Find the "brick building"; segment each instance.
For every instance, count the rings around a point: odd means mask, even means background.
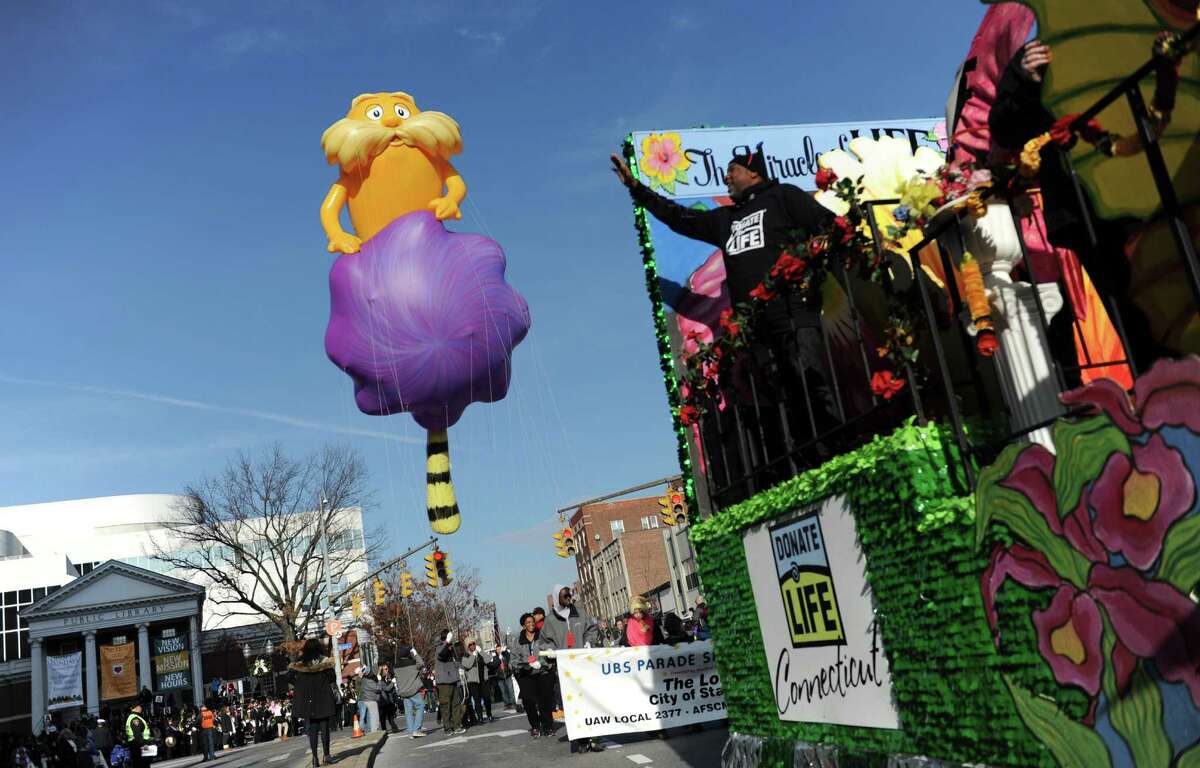
[[[658,496],[582,505],[571,518],[570,523],[577,540],[578,601],[596,618],[609,619],[628,611],[630,598],[636,595],[649,596],[664,609],[684,613],[694,604],[696,579],[694,558],[688,545],[686,555],[678,550],[680,541],[687,542],[682,529],[669,530],[660,524]],[[670,565],[673,561],[681,564],[673,575]],[[671,546],[676,547],[677,557],[672,554]],[[681,611],[676,606],[680,603],[685,603]]]

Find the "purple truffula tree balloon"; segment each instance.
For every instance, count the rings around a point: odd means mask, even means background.
[[[427,479],[428,513],[434,532],[451,533],[459,528],[460,516],[450,479],[447,431],[471,402],[496,402],[506,395],[510,381],[512,349],[525,337],[530,325],[528,305],[505,280],[506,257],[498,243],[481,235],[448,232],[431,211],[417,211],[399,217],[363,243],[359,252],[339,255],[330,273],[331,315],[325,338],[327,356],[354,380],[356,403],[362,412],[376,416],[408,412],[428,431]]]

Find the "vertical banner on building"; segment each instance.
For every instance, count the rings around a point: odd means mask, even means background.
[[[177,633],[176,628],[165,628],[152,641],[152,660],[155,682],[155,690],[160,691],[191,687],[190,670],[190,652],[186,634]]]
[[[47,709],[52,711],[83,704],[82,675],[82,656],[80,652],[46,657],[48,700]]]
[[[654,731],[726,718],[724,699],[711,640],[674,645],[561,650],[556,653],[568,737],[574,739],[612,734]]]
[[[900,727],[891,689],[890,669],[874,617],[871,589],[866,579],[853,516],[844,497],[835,496],[744,532],[743,541],[778,715],[781,720],[896,729]]]
[[[137,680],[135,660],[135,644],[130,642],[119,645],[108,645],[100,646],[100,675],[101,679],[100,692],[102,701],[131,698],[137,695]]]

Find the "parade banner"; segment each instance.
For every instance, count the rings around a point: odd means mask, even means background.
[[[101,700],[105,701],[135,697],[137,693],[137,680],[135,664],[135,643],[125,643],[120,645],[108,645],[100,646]]]
[[[82,655],[78,652],[68,654],[46,657],[47,684],[48,702],[47,709],[52,711],[83,704],[82,673]]]
[[[864,562],[856,533],[855,522],[844,497],[836,496],[745,531],[743,541],[778,715],[781,720],[898,729],[899,719],[892,695],[890,668],[875,624],[872,594],[864,573]]]
[[[556,651],[556,657],[567,730],[570,739],[586,738],[612,734],[663,730],[668,728],[725,719],[725,704],[711,640],[684,644],[623,648],[595,648]]]

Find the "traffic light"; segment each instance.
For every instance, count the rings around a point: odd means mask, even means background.
[[[668,493],[671,506],[672,517],[675,524],[683,526],[688,524],[688,514],[686,504],[686,498],[682,489],[674,488]]]
[[[426,565],[425,567],[427,584],[432,588],[438,587],[438,576],[437,569],[435,565],[435,555],[440,553],[436,551],[425,556]]]
[[[433,555],[437,576],[442,586],[448,586],[452,580],[452,573],[448,554],[439,550],[435,550]]]
[[[573,531],[569,528],[564,528],[563,530],[554,534],[556,555],[564,558],[573,556],[577,550],[575,541],[573,535]]]
[[[670,493],[668,495],[657,499],[660,506],[660,517],[662,521],[666,526],[670,527],[675,525],[675,520],[672,508]]]
[[[401,596],[404,598],[410,598],[413,594],[413,578],[411,574],[406,571],[401,574]]]
[[[384,582],[380,579],[376,578],[373,585],[374,599],[375,605],[380,606],[384,605],[386,601],[386,590]]]
[[[362,601],[361,596],[357,594],[353,594],[351,597],[352,614],[356,620],[362,617]]]

